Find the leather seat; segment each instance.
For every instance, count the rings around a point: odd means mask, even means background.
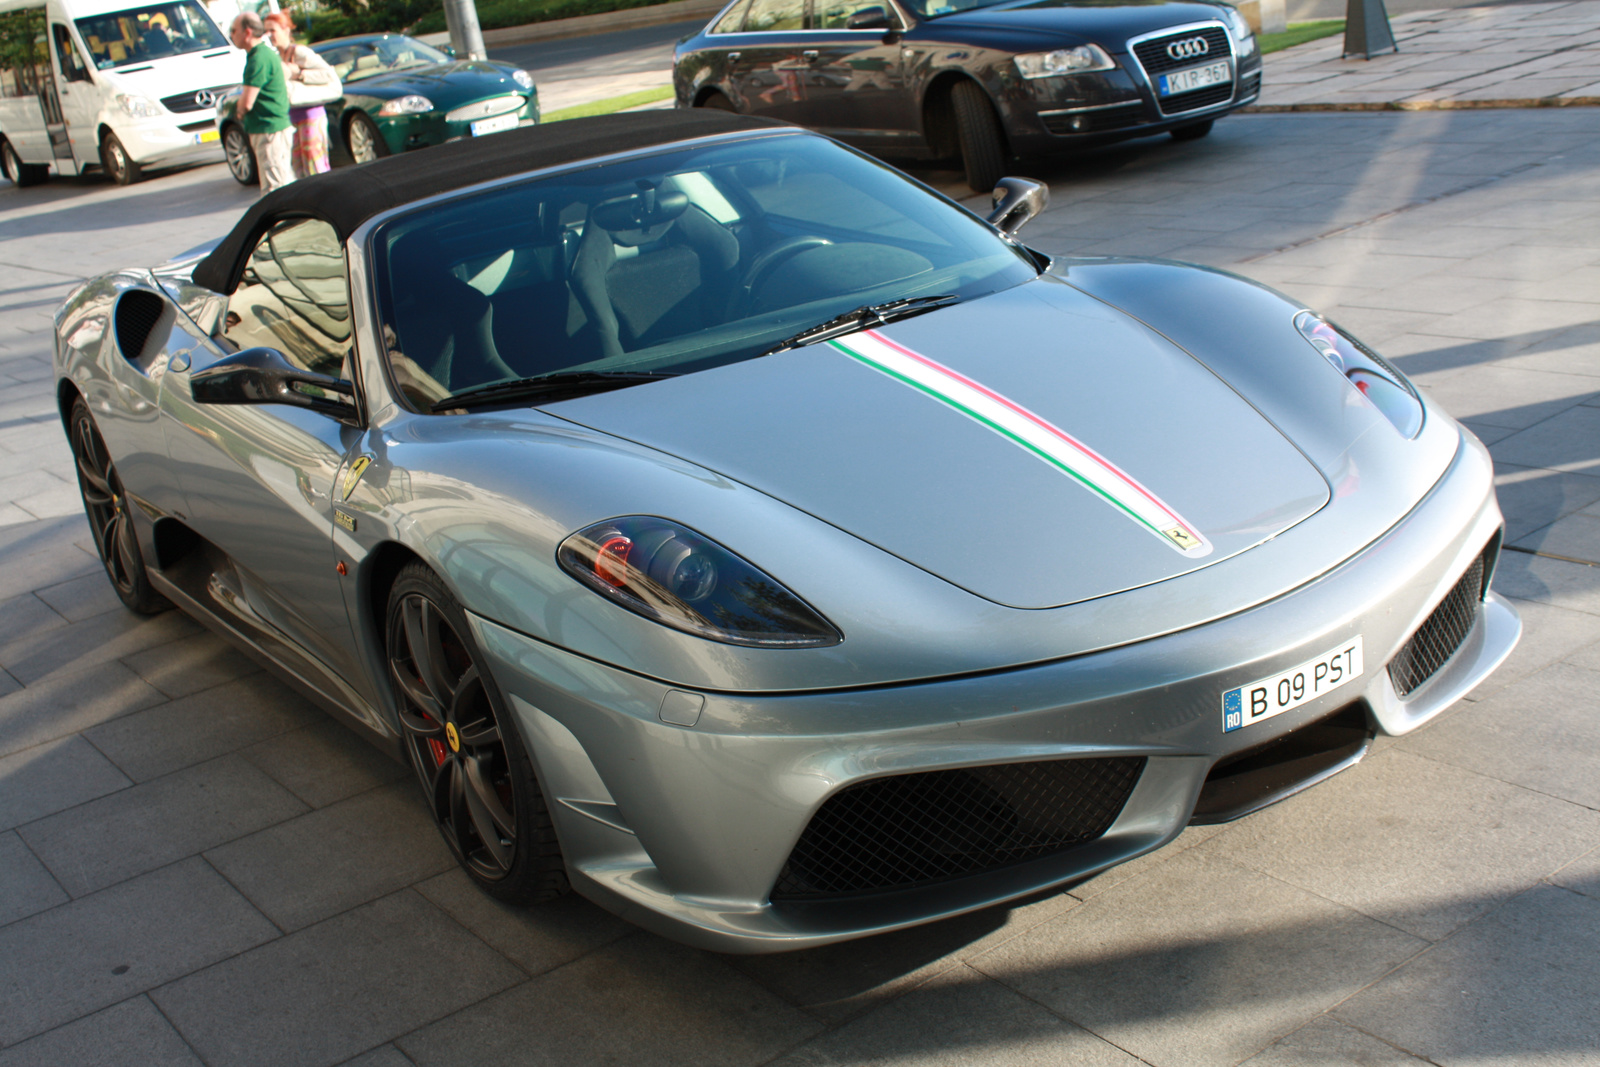
[[[393,299],[394,328],[400,352],[450,393],[486,383],[518,377],[499,355],[493,338],[493,306],[488,298],[450,271],[443,248],[431,231],[419,230],[401,237],[389,252],[389,286]]]

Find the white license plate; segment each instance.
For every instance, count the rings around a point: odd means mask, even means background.
[[[1159,96],[1164,97],[1230,81],[1229,64],[1225,61],[1184,70],[1161,76],[1158,81]]]
[[[201,144],[216,142],[219,138],[219,132],[213,129],[199,132],[194,135],[194,143]]]
[[[520,119],[516,112],[506,114],[477,121],[471,123],[471,131],[474,136],[479,136],[516,128]]]
[[[1231,732],[1284,713],[1357,679],[1363,673],[1362,638],[1357,636],[1322,654],[1280,673],[1225,692],[1222,697],[1223,730]]]

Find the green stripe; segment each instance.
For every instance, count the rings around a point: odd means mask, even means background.
[[[1138,523],[1164,539],[1165,535],[1160,530],[1103,488],[1055,456],[1046,452],[1002,426],[927,385],[879,363],[849,348],[834,339],[828,344],[854,359],[931,397],[964,414],[1064,472]]]

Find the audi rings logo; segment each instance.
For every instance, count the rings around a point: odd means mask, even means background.
[[[1209,43],[1205,38],[1197,36],[1169,43],[1166,47],[1167,54],[1174,60],[1184,60],[1196,58],[1205,55],[1209,52]]]
[[[193,99],[198,108],[210,108],[215,106],[219,97],[218,93],[210,89],[199,91],[195,93]]]

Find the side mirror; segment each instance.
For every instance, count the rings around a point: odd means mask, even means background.
[[[891,24],[886,10],[880,6],[872,6],[859,9],[848,17],[846,23],[846,30],[852,30],[891,29]]]
[[[998,182],[993,191],[995,207],[987,220],[1007,235],[1014,235],[1029,221],[1047,207],[1049,200],[1049,188],[1044,184],[1026,179],[1014,177],[1005,177]]]
[[[308,409],[346,423],[359,424],[359,415],[353,402],[354,388],[349,381],[307,371],[293,365],[277,349],[258,347],[243,350],[226,357],[193,374],[190,380],[191,394],[195,402],[203,404],[258,404],[279,403]]]

